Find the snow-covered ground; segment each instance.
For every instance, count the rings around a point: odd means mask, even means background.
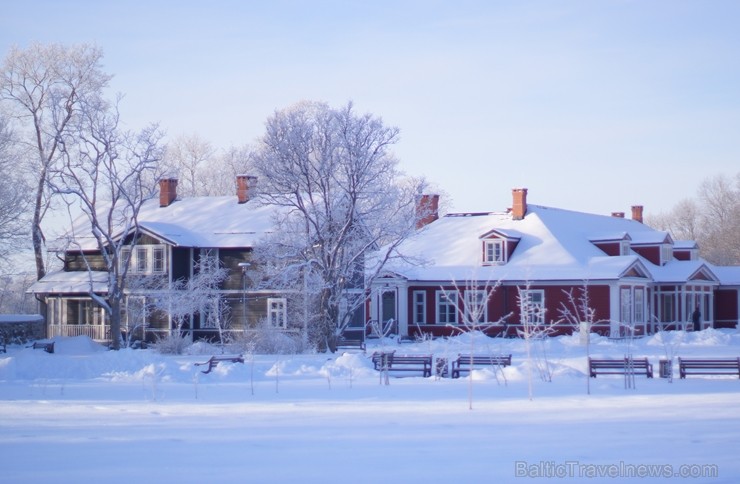
[[[636,388],[626,389],[622,376],[602,376],[590,380],[590,395],[587,391],[585,348],[577,335],[555,338],[534,345],[541,366],[547,362],[552,378],[548,383],[534,367],[531,401],[525,341],[474,337],[475,353],[512,353],[511,368],[474,371],[473,381],[417,377],[392,378],[385,386],[368,357],[360,353],[293,355],[245,355],[245,364],[221,364],[209,375],[194,365],[217,351],[199,343],[185,356],[165,356],[150,350],[108,351],[85,338],[56,339],[56,353],[9,345],[7,354],[0,354],[0,482],[180,482],[423,482],[427,483],[550,482],[740,482],[740,379],[731,377],[691,377],[671,382],[658,376],[658,362],[669,350],[680,356],[740,356],[740,333],[733,330],[707,330],[696,333],[667,333],[668,345],[658,336],[645,337],[630,343],[594,337],[589,351],[595,356],[622,357],[630,348],[634,356],[648,356],[655,367],[655,379],[636,376]],[[450,357],[470,350],[469,335],[451,339],[400,345],[391,341],[371,344],[367,354],[382,346],[404,354],[419,353]]]

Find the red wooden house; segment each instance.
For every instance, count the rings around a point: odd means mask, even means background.
[[[676,241],[666,232],[655,230],[642,223],[642,206],[632,206],[632,218],[625,218],[623,212],[605,216],[528,204],[527,189],[513,189],[513,207],[503,212],[451,213],[441,218],[426,215],[417,233],[397,249],[401,256],[386,265],[383,275],[372,283],[368,318],[380,321],[393,320],[401,336],[420,334],[448,335],[464,328],[485,328],[489,334],[513,334],[527,322],[549,330],[570,331],[581,321],[592,322],[592,331],[615,336],[652,333],[662,328],[700,329],[712,327],[736,327],[739,311],[740,267],[717,267],[699,258],[697,245],[692,241]],[[425,195],[418,204],[426,209],[437,206],[436,196]],[[698,327],[694,327],[692,315],[698,306],[700,314]],[[582,304],[572,305],[570,297]],[[592,312],[587,317],[584,306]]]

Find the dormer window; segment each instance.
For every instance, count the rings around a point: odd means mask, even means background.
[[[665,264],[673,259],[673,248],[672,244],[666,244],[661,244],[661,265],[665,265]]]
[[[630,240],[624,240],[620,241],[620,254],[621,256],[625,256],[630,254]]]
[[[490,265],[505,264],[507,259],[506,248],[506,241],[499,239],[489,240],[484,241],[484,264]]]

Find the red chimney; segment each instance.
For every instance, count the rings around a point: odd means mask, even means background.
[[[612,212],[611,215],[613,217],[619,218],[623,218],[625,217],[625,213],[623,212]]]
[[[527,188],[516,188],[512,190],[513,200],[513,205],[511,211],[513,220],[519,220],[523,219],[527,212]]]
[[[245,203],[250,200],[250,190],[252,190],[256,187],[257,177],[255,176],[241,175],[237,175],[236,179],[237,187],[237,196],[239,204]]]
[[[160,190],[160,207],[166,207],[170,205],[177,197],[177,190],[178,178],[164,178],[159,180]]]
[[[416,219],[416,229],[420,229],[428,224],[433,222],[439,218],[438,211],[439,195],[433,194],[431,195],[426,194],[417,196],[415,213]]]
[[[643,223],[643,206],[639,205],[635,205],[631,207],[632,213],[632,219],[638,222]]]

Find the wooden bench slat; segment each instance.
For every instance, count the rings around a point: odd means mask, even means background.
[[[687,374],[706,375],[737,375],[740,379],[740,357],[736,358],[703,358],[699,359],[693,358],[684,358],[678,357],[680,379],[685,379]]]
[[[649,378],[653,378],[653,366],[649,362],[647,357],[641,358],[605,359],[589,358],[589,376],[595,379],[598,374],[612,374],[625,375],[631,367],[635,374],[644,374]]]
[[[511,365],[511,354],[507,355],[466,355],[460,354],[456,360],[452,362],[452,378],[459,378],[462,371],[466,371],[469,372],[477,368],[487,366],[494,366],[505,367]]]
[[[34,349],[42,349],[48,353],[54,353],[54,342],[34,342],[30,347]]]
[[[432,362],[432,355],[396,355],[395,352],[375,352],[371,357],[375,370],[380,371],[407,371],[422,371],[423,376],[427,377],[431,376]]]
[[[213,356],[205,362],[201,363],[194,363],[195,366],[209,365],[207,369],[202,371],[202,373],[207,374],[211,372],[214,368],[218,366],[219,362],[226,362],[226,361],[234,363],[244,363],[243,355],[237,355],[233,356]]]

